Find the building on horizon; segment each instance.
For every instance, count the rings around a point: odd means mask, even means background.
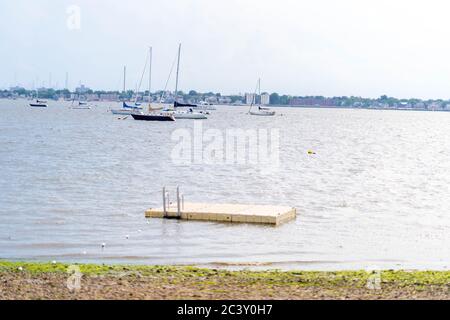
[[[262,93],[260,98],[261,102],[261,105],[269,105],[270,103],[270,95],[268,93],[264,92],[265,93]]]
[[[84,94],[90,91],[92,91],[91,89],[82,84],[81,86],[76,88],[75,91],[78,94]]]
[[[253,93],[246,93],[245,96],[245,103],[248,105],[256,103],[256,95]]]
[[[116,93],[101,93],[99,97],[101,101],[115,101],[119,100],[119,95]]]

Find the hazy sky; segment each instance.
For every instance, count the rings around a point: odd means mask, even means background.
[[[128,66],[128,88],[134,88],[144,65],[148,46],[153,45],[153,89],[163,88],[176,54],[178,42],[183,44],[180,79],[180,89],[229,93],[253,91],[258,77],[262,77],[262,90],[289,94],[338,96],[345,95],[376,97],[382,94],[399,97],[450,98],[450,2],[433,0],[421,1],[317,0],[311,1],[291,0],[264,1],[258,0],[59,0],[0,0],[0,87],[8,87],[16,83],[29,87],[39,78],[39,85],[48,84],[51,72],[53,85],[64,86],[65,72],[69,72],[70,89],[81,82],[93,88],[121,89],[123,64]],[[77,5],[81,11],[80,29],[69,28],[67,22],[74,16],[67,13],[67,7]],[[173,89],[173,81],[168,88]]]

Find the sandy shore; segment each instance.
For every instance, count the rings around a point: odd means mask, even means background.
[[[0,261],[0,299],[214,299],[446,299],[450,299],[450,271],[385,271],[370,274],[364,271],[334,272],[310,272],[294,271],[290,272],[272,271],[233,271],[184,267],[134,266],[76,265],[23,263]]]

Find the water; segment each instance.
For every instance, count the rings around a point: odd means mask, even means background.
[[[265,267],[307,269],[349,269],[374,267],[447,269],[450,263],[450,145],[449,141],[450,113],[361,110],[303,109],[277,108],[278,117],[249,117],[245,107],[219,107],[203,124],[203,129],[215,128],[224,132],[229,128],[274,128],[280,130],[280,166],[278,170],[263,172],[258,166],[197,164],[189,166],[173,165],[171,154],[176,142],[171,140],[171,133],[178,128],[193,129],[193,122],[188,120],[172,123],[140,122],[129,119],[120,120],[106,111],[115,104],[99,104],[91,110],[69,110],[65,104],[51,103],[48,109],[28,108],[25,101],[0,101],[0,259],[45,260],[112,263],[183,264]],[[259,203],[289,205],[298,208],[297,220],[278,227],[242,224],[145,219],[144,210],[161,204],[159,191],[163,185],[174,188],[178,183],[189,201]],[[315,155],[306,154],[309,149],[316,151]]]

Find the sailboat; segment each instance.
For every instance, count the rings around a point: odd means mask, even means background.
[[[76,98],[74,98],[70,107],[70,109],[87,110],[91,109],[91,108],[88,104],[88,103],[84,101],[80,101],[80,100],[75,104],[74,105],[75,99]]]
[[[149,94],[149,109],[147,114],[143,114],[142,112],[136,113],[131,113],[131,117],[132,116],[134,120],[147,121],[175,121],[175,120],[174,116],[170,113],[161,112],[159,113],[155,112],[151,107],[151,77],[152,51],[152,47],[150,47],[149,50],[149,58],[150,62],[149,73],[149,90],[148,88]]]
[[[136,85],[134,101],[133,105],[128,105],[124,100],[123,104],[123,108],[137,109],[141,110],[142,109],[141,104],[142,103],[138,102],[139,96],[139,87],[137,83]],[[144,72],[145,72],[146,65],[145,65],[143,73]],[[142,82],[142,79],[141,80]]]
[[[39,94],[38,88],[36,91],[36,101],[29,104],[30,107],[35,107],[44,108],[48,107],[47,102],[44,100],[39,100],[38,96]]]
[[[198,120],[203,119],[207,119],[207,116],[203,113],[196,112],[192,109],[198,106],[197,105],[184,103],[179,103],[177,100],[178,89],[179,71],[181,51],[181,42],[179,45],[178,51],[177,64],[176,81],[175,90],[174,109],[173,114],[176,119],[196,119]],[[186,111],[180,111],[176,109],[180,107],[186,107],[190,108]]]
[[[259,116],[273,116],[275,115],[275,111],[271,111],[270,109],[266,107],[262,107],[260,103],[258,106],[258,109],[256,110],[252,110],[252,108],[255,102],[256,96],[256,91],[255,94],[253,97],[253,99],[248,112],[250,115]],[[260,79],[258,79],[258,92],[259,96],[261,94],[260,85]]]
[[[136,106],[132,106],[128,105],[125,101],[122,101],[122,108],[120,109],[111,109],[111,113],[115,115],[131,115],[137,113],[139,114],[143,112],[139,111],[143,108]],[[126,72],[126,67],[124,67],[124,71],[123,78],[124,85],[123,92],[125,92]]]

